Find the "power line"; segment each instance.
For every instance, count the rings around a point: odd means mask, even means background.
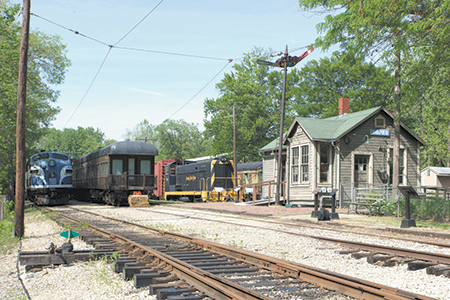
[[[133,48],[125,47],[115,47],[116,49],[120,49],[134,51],[147,52],[161,54],[179,56],[188,57],[205,59],[218,60],[224,61],[228,61],[231,59],[222,58],[212,57],[197,55],[186,54],[171,52],[154,50],[146,49]]]
[[[110,47],[98,70],[90,84],[84,95],[72,114],[68,120],[63,127],[64,128],[65,128],[72,118],[82,103],[86,97],[88,93],[95,81],[100,72],[103,67],[105,63],[107,58],[109,55],[111,51],[112,47]]]
[[[99,40],[86,35],[79,32],[79,31],[71,29],[67,27],[57,23],[33,13],[30,14],[32,15],[48,22],[62,28],[74,33],[83,37],[89,39],[106,46],[110,47],[112,46],[108,44]]]
[[[153,12],[164,0],[163,0],[155,6],[144,18],[140,21],[126,34],[113,45],[107,43],[87,35],[83,34],[78,31],[65,26],[33,13],[30,14],[48,22],[54,25],[83,37],[91,40],[103,45],[111,48],[127,50],[134,51],[155,53],[169,55],[189,57],[195,58],[206,59],[219,60],[228,61],[228,58],[221,58],[196,55],[181,53],[162,51],[147,49],[143,49],[127,47],[117,47],[118,42],[119,43],[127,36]],[[240,59],[239,57],[235,60]]]
[[[130,30],[120,39],[114,44],[114,48],[118,44],[124,39],[136,28],[152,13],[153,13],[164,0],[161,0],[146,16],[142,19]]]
[[[232,59],[230,59],[224,67],[207,82],[200,90],[183,105],[169,117],[166,119],[170,119],[177,113],[182,109],[189,103],[202,91],[221,73],[232,61]]]

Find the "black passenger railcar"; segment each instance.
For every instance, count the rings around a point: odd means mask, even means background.
[[[26,166],[26,179],[25,183],[27,199],[39,205],[61,205],[69,203],[69,197],[72,187],[72,159],[66,154],[53,151],[43,151],[30,157]]]
[[[233,170],[233,162],[224,156],[219,158],[215,158],[205,162],[185,161],[177,161],[166,165],[165,176],[165,199],[168,200],[174,199],[188,201],[202,201],[206,202],[217,201],[234,201],[235,197]]]
[[[132,194],[140,194],[147,195],[151,194],[155,187],[154,169],[155,157],[158,153],[156,147],[151,144],[137,141],[120,141],[96,150],[76,160],[73,166],[74,172],[73,178],[74,196],[81,200],[85,200],[89,199],[103,202],[113,205],[127,204],[128,196]]]

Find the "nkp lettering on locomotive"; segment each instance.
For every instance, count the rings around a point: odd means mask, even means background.
[[[96,150],[75,160],[73,167],[74,172],[73,177],[73,194],[76,199],[85,200],[98,201],[113,205],[120,205],[128,203],[128,196],[133,194],[152,195],[155,188],[155,178],[154,173],[155,157],[158,153],[156,147],[148,143],[136,141],[120,141]]]
[[[236,201],[236,192],[234,191],[233,162],[226,157],[222,157],[211,159],[205,162],[198,162],[185,160],[183,161],[177,161],[170,163],[165,166],[165,200],[199,201],[209,202],[214,201]]]
[[[68,204],[72,186],[72,159],[66,154],[53,151],[44,151],[31,156],[27,162],[26,171],[26,198],[38,205],[59,205]]]

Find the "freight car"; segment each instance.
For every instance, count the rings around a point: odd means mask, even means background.
[[[165,198],[165,192],[164,194],[165,188],[165,166],[170,163],[175,162],[180,160],[176,158],[171,158],[173,159],[165,159],[158,161],[155,162],[156,188],[152,196],[153,199],[164,200]]]
[[[74,172],[73,177],[74,197],[81,200],[101,201],[107,204],[119,206],[128,203],[128,196],[134,194],[151,195],[155,187],[155,182],[154,171],[155,157],[158,153],[156,147],[149,143],[134,141],[121,141],[96,150],[80,158],[75,160],[73,167]]]
[[[233,163],[234,162],[223,156],[222,157],[211,159],[205,162],[199,162],[183,160],[184,161],[176,161],[166,165],[165,176],[165,200],[178,200],[194,202],[201,201],[205,202],[226,201],[233,201],[237,198],[234,190]]]
[[[27,162],[26,169],[26,179],[25,183],[26,193],[26,198],[38,205],[61,205],[68,204],[70,199],[70,192],[72,188],[72,160],[68,155],[54,151],[42,151],[42,152],[32,155]]]

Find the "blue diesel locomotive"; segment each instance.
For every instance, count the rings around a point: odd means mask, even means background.
[[[48,151],[35,154],[27,161],[26,172],[26,195],[27,199],[39,205],[60,205],[69,204],[70,196],[72,189],[72,161],[69,155],[53,151]]]

